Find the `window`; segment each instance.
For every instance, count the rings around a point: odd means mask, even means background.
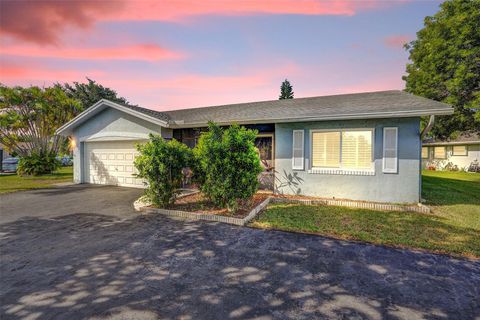
[[[465,145],[459,145],[457,146],[453,146],[453,153],[451,153],[455,156],[467,156],[468,154],[467,146]]]
[[[434,158],[437,159],[446,159],[446,148],[443,146],[439,146],[441,147],[434,147]]]
[[[343,131],[342,134],[342,154],[341,152],[342,165],[344,168],[365,169],[370,169],[372,166],[372,131]]]
[[[369,170],[373,169],[372,161],[373,147],[372,143],[373,137],[373,130],[340,130],[338,131],[312,131],[311,136],[311,154],[312,168],[323,168],[327,169],[331,168],[335,168],[343,170]]]
[[[422,158],[424,159],[428,159],[429,155],[428,150],[429,152],[428,147],[422,147]]]
[[[340,132],[312,132],[312,167],[340,167],[340,141],[341,137]]]

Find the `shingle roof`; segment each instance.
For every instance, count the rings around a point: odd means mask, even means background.
[[[116,102],[118,104],[133,110],[147,115],[167,122],[171,119],[170,118],[166,113],[149,109],[140,107],[138,106],[120,103]]]
[[[162,112],[169,116],[171,127],[181,127],[205,125],[209,121],[214,121],[221,124],[228,123],[290,122],[297,121],[340,119],[355,119],[399,117],[439,114],[450,114],[454,111],[449,105],[400,91],[385,91],[349,94],[280,100],[265,101],[235,104],[198,108],[176,110]]]
[[[462,132],[459,136],[455,138],[443,139],[425,139],[423,142],[424,145],[439,145],[460,144],[465,144],[480,143],[480,132],[466,131],[468,132]]]

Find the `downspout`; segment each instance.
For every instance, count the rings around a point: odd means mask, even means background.
[[[425,137],[432,128],[434,124],[435,119],[435,115],[431,115],[428,122],[427,126],[424,128],[420,134],[420,141],[421,145],[419,157],[420,161],[419,172],[420,177],[419,182],[419,203],[421,203],[422,197],[421,199],[422,189],[422,172],[421,174],[422,168],[422,144]]]
[[[429,121],[427,125],[422,131],[420,135],[421,142],[423,140],[428,132],[432,129],[433,125],[434,125],[435,117],[434,115],[431,115],[429,119]]]

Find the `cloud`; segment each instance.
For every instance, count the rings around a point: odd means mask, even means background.
[[[39,64],[22,64],[6,62],[1,61],[0,64],[0,83],[8,85],[20,85],[27,86],[31,85],[48,86],[54,83],[59,82],[64,83],[62,82],[84,81],[86,77],[97,78],[105,76],[105,72],[98,70],[88,70],[66,69],[60,69],[46,68]]]
[[[385,38],[384,37],[384,42],[385,46],[396,49],[399,48],[403,48],[403,45],[407,43],[412,40],[412,37],[408,35],[392,35]]]
[[[400,0],[385,1],[381,0],[326,0],[265,0],[261,1],[243,0],[204,0],[200,1],[188,0],[169,0],[157,1],[149,0],[139,1],[129,0],[107,1],[86,1],[72,0],[68,1],[32,0],[19,1],[15,0],[2,0],[0,4],[0,20],[1,34],[10,36],[21,40],[44,44],[58,44],[61,33],[69,27],[87,29],[100,21],[181,21],[195,16],[218,15],[281,15],[288,14],[311,15],[343,15],[350,16],[362,11],[376,9],[396,5],[406,0]]]
[[[111,1],[79,1],[75,0],[67,1],[26,0],[22,1],[12,0],[2,0],[0,3],[0,34],[10,36],[17,39],[42,44],[48,43],[51,44],[59,42],[59,35],[66,27],[74,27],[86,29],[92,26],[102,15],[115,12],[119,10],[123,7],[123,2]]]
[[[47,58],[73,59],[94,60],[141,60],[152,61],[178,59],[185,57],[185,54],[167,49],[154,44],[142,44],[135,45],[116,47],[86,48],[80,47],[45,47],[21,45],[5,46],[0,49],[1,55],[7,55],[24,57]]]

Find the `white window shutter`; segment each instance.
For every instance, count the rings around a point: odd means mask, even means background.
[[[383,173],[398,173],[398,127],[385,127],[383,131]]]
[[[295,170],[304,170],[304,130],[293,130],[293,137],[292,164],[292,169]]]

